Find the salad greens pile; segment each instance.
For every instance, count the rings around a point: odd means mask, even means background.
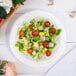
[[[56,27],[52,24],[51,23],[49,20],[40,19],[34,20],[36,19],[32,19],[30,22],[30,24],[23,22],[23,27],[19,28],[21,27],[18,28],[17,33],[18,39],[15,45],[15,47],[18,47],[20,52],[23,53],[28,52],[26,53],[33,57],[34,58],[40,59],[44,56],[50,56],[52,54],[52,50],[55,48],[56,44],[55,40],[57,36],[61,33],[61,29],[54,28]]]

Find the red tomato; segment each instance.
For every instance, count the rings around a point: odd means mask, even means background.
[[[32,31],[33,30],[34,24],[30,24],[29,27]]]
[[[22,29],[19,33],[19,36],[22,37],[24,36],[24,31]]]
[[[51,55],[51,51],[47,50],[46,52],[46,56],[50,56]]]
[[[44,47],[48,46],[48,42],[47,41],[43,41],[42,44],[43,48]]]
[[[47,27],[48,27],[52,24],[48,21],[47,21],[43,24]]]
[[[27,51],[28,53],[32,53],[34,51],[32,50],[34,49],[31,48],[27,49]]]
[[[39,31],[38,30],[34,30],[33,32],[32,30],[32,36],[38,36],[39,35]]]
[[[56,29],[55,28],[51,28],[50,31],[50,33],[55,34],[56,33]]]
[[[3,20],[0,16],[0,24]]]

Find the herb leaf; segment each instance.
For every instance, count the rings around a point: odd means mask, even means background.
[[[61,33],[61,29],[57,29],[56,35],[59,35]]]
[[[4,19],[6,19],[7,13],[4,8],[0,6],[0,17]]]
[[[14,4],[22,4],[23,6],[23,2],[26,0],[12,0]]]

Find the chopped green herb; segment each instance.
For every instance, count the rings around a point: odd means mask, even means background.
[[[33,24],[36,22],[35,19],[33,19],[29,22]]]
[[[57,29],[56,34],[57,35],[59,35],[61,33],[61,29]]]
[[[12,0],[14,4],[22,4],[23,6],[23,2],[26,0]]]

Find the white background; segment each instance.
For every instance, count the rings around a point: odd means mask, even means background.
[[[46,73],[46,75],[47,76],[76,76],[76,48],[72,50],[70,50],[76,43],[76,17],[74,18],[70,18],[69,16],[70,12],[74,9],[76,10],[76,0],[57,0],[53,1],[55,2],[53,6],[48,6],[49,0],[26,0],[26,1],[23,6],[21,6],[13,17],[5,24],[0,28],[0,59],[1,59],[5,60],[3,59],[13,62],[15,64],[18,76],[41,76],[45,74]],[[13,24],[18,17],[25,13],[29,11],[33,11],[31,10],[44,10],[49,12],[55,15],[63,24],[65,28],[66,32],[67,42],[66,41],[67,45],[66,46],[64,56],[68,51],[72,51],[69,53],[58,62],[56,63],[58,64],[54,64],[56,65],[52,67],[48,73],[47,74],[46,71],[51,67],[49,66],[50,67],[38,68],[33,68],[25,65],[18,61],[14,56],[10,50],[8,45],[9,35],[11,29]]]

